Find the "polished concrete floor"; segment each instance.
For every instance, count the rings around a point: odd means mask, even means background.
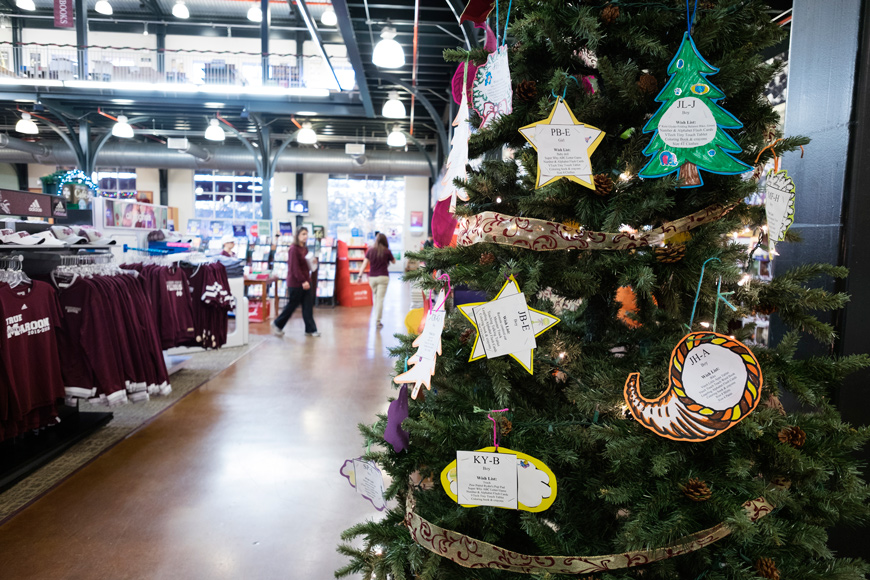
[[[392,362],[386,349],[396,341],[391,334],[402,331],[410,291],[394,277],[389,288],[383,329],[376,329],[369,308],[317,308],[314,316],[323,335],[319,338],[304,337],[300,312],[293,315],[284,338],[269,337],[266,342],[0,527],[0,578],[11,580],[255,579],[326,580],[346,561],[334,551],[342,530],[379,513],[350,487],[338,471],[345,459],[358,456],[363,448],[356,424],[373,421],[376,413],[386,411]],[[254,332],[267,333],[266,324],[252,325]]]

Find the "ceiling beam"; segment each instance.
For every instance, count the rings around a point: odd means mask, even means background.
[[[367,117],[371,118],[375,116],[373,104],[370,93],[364,65],[357,42],[346,0],[333,0],[332,4],[338,20],[338,26],[347,48],[347,53],[354,71],[361,98]]]
[[[144,2],[149,9],[151,10],[152,14],[161,19],[165,17],[165,15],[161,8],[159,4],[156,0],[144,0]]]
[[[305,0],[296,0],[296,5],[298,9],[300,16],[304,22],[311,36],[312,40],[315,44],[321,56],[325,61],[332,75],[338,90],[342,90],[341,86],[326,50],[321,36],[312,17]],[[288,0],[288,4],[290,4],[292,9],[293,0]]]
[[[456,19],[456,21],[462,31],[466,43],[466,47],[469,51],[477,42],[472,43],[472,39],[476,39],[476,36],[473,25],[470,21],[461,22],[460,16],[464,9],[463,0],[445,0],[449,8]]]

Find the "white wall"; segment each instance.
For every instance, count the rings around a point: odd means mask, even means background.
[[[160,204],[160,194],[159,169],[153,168],[138,168],[136,171],[136,187],[137,191],[145,191],[152,192],[152,201],[156,204]]]
[[[38,178],[54,173],[58,168],[52,165],[28,164],[28,188],[42,188],[42,183]]]
[[[0,188],[18,190],[19,184],[17,174],[14,167],[11,164],[3,163],[0,166]]]
[[[117,33],[88,31],[88,45],[106,47],[128,47],[136,49],[143,48],[156,49],[156,34],[144,35],[140,33]],[[53,29],[49,30],[28,28],[22,29],[22,43],[40,43],[65,44],[72,45],[68,50],[74,50],[77,43],[75,29]],[[11,43],[11,28],[3,32],[8,35]],[[63,50],[56,47],[47,47],[57,52]],[[5,39],[1,34],[0,38]]]
[[[194,219],[194,203],[195,199],[194,190],[194,170],[182,169],[168,169],[168,206],[178,208],[179,214],[179,224],[176,224],[176,230],[183,232],[186,231],[188,219]],[[141,189],[139,185],[137,180],[137,188]]]
[[[308,200],[309,204],[309,214],[304,221],[328,227],[328,208],[327,189],[329,174],[308,174],[304,176],[303,185],[304,199]]]
[[[404,228],[404,244],[403,259],[406,252],[419,250],[426,239],[427,225],[430,219],[430,214],[429,199],[430,195],[429,186],[429,177],[410,176],[405,178],[406,201],[405,205]],[[410,230],[410,211],[424,211],[423,232],[420,236],[412,236]]]

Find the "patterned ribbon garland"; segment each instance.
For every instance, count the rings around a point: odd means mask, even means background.
[[[414,512],[415,501],[410,490],[406,504],[405,524],[415,542],[430,551],[467,568],[493,568],[528,574],[547,572],[554,574],[588,574],[642,565],[671,558],[698,550],[730,535],[731,529],[724,523],[679,539],[669,547],[601,556],[534,556],[521,554],[439,527],[424,519]],[[761,497],[743,504],[744,509],[750,521],[754,522],[773,511],[774,506]]]
[[[736,204],[726,206],[715,204],[692,214],[647,231],[634,233],[628,232],[611,233],[590,231],[560,223],[536,219],[505,215],[494,212],[485,212],[460,220],[459,227],[458,246],[468,246],[480,243],[492,243],[520,247],[537,251],[567,250],[571,249],[588,250],[623,250],[659,244],[672,235],[684,232],[719,219],[735,208]]]

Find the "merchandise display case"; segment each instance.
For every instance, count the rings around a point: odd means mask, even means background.
[[[356,275],[364,259],[367,247],[363,245],[356,245],[350,246],[339,240],[337,244],[337,257],[335,287],[335,292],[339,305],[352,307],[371,306],[373,301],[371,288],[367,281],[367,273],[363,272],[361,276]]]

